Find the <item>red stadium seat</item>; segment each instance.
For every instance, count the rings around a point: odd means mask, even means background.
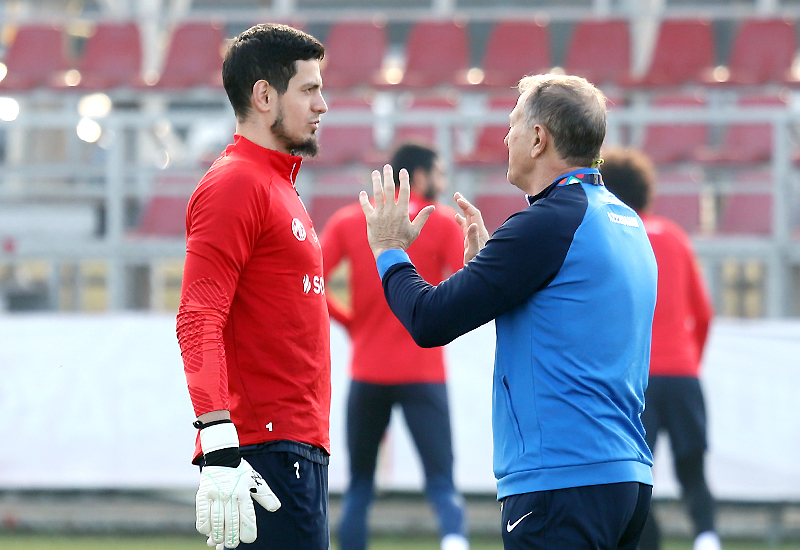
[[[330,217],[339,209],[345,206],[357,203],[360,190],[365,189],[369,180],[369,172],[361,169],[330,170],[319,173],[314,185],[314,194],[308,199],[309,213],[317,233],[321,233]]]
[[[424,21],[414,25],[410,31],[406,46],[407,61],[404,75],[400,85],[404,87],[424,88],[442,85],[451,85],[465,82],[466,71],[469,67],[469,50],[467,33],[465,27],[454,22],[434,22]]]
[[[3,60],[7,68],[7,74],[0,84],[0,88],[11,90],[23,90],[38,87],[56,85],[56,79],[69,67],[62,30],[60,27],[48,25],[31,25],[20,27]]]
[[[475,198],[474,204],[481,212],[485,224],[490,235],[500,227],[511,215],[524,209],[528,206],[525,196],[522,192],[515,192],[510,183],[505,183],[509,188],[508,190],[504,189],[502,193],[498,192],[477,194]]]
[[[736,234],[769,235],[772,231],[772,209],[773,205],[772,194],[731,194],[725,197],[718,228],[718,232],[722,234]]]
[[[629,84],[631,59],[629,30],[627,21],[621,20],[595,21],[588,20],[576,25],[569,44],[564,63],[565,73],[584,77],[595,85],[613,83]]]
[[[796,43],[795,23],[781,19],[753,20],[742,23],[734,41],[728,63],[730,72],[729,83],[738,84],[761,84],[771,82],[783,82],[790,79],[792,63],[795,55]]]
[[[180,237],[185,236],[186,232],[185,226],[186,212],[189,196],[153,196],[147,204],[144,209],[134,233],[139,236],[156,237]]]
[[[508,164],[508,149],[504,141],[509,129],[509,124],[507,120],[502,123],[487,125],[480,129],[477,135],[475,149],[470,153],[462,157],[457,161],[461,164]],[[503,111],[510,113],[516,105],[517,97],[497,97],[490,100],[488,106],[493,111]]]
[[[349,88],[360,85],[371,85],[381,82],[380,72],[386,47],[386,34],[384,26],[362,22],[343,22],[333,24],[326,41],[325,67],[322,74],[325,89],[336,89]]]
[[[155,180],[153,193],[142,209],[136,227],[131,230],[130,235],[134,237],[185,237],[185,222],[187,206],[189,198],[203,174],[199,173],[162,173]]]
[[[656,164],[666,164],[686,161],[694,159],[697,149],[706,145],[708,137],[708,126],[704,124],[653,124],[646,128],[642,149],[647,153]],[[651,107],[671,107],[700,108],[704,106],[704,102],[693,96],[665,96],[656,100]]]
[[[503,21],[496,24],[492,30],[488,40],[482,66],[484,73],[483,85],[493,87],[515,87],[521,78],[526,75],[548,72],[552,68],[548,29],[546,25],[533,22]]]
[[[86,42],[84,51],[78,66],[81,76],[80,88],[103,89],[118,87],[142,85],[141,73],[142,55],[141,41],[138,27],[134,22],[128,23],[108,23],[98,24],[93,35]]]
[[[718,216],[718,233],[723,234],[730,234],[769,235],[772,231],[772,200],[773,174],[767,169],[760,170],[738,170],[733,177],[732,186],[727,194],[723,196],[721,210]]]
[[[666,20],[661,24],[651,64],[647,73],[638,83],[649,86],[676,86],[688,83],[697,83],[707,81],[713,69],[715,58],[713,30],[709,22],[698,20]]]
[[[341,208],[357,202],[357,196],[341,195],[315,195],[311,201],[311,207],[309,213],[315,228],[317,234],[321,234],[332,215]]]
[[[437,128],[434,121],[430,123],[422,123],[418,122],[410,123],[399,122],[396,126],[392,142],[394,146],[402,142],[412,141],[432,146],[437,145]],[[451,112],[456,108],[458,98],[451,96],[433,96],[431,97],[414,97],[405,105],[401,106],[399,114],[412,113],[416,110]]]
[[[696,157],[700,162],[713,163],[734,164],[738,165],[768,162],[772,155],[772,144],[773,126],[768,123],[743,123],[731,125],[727,128],[721,145],[717,148],[702,148],[697,151]],[[786,107],[786,100],[779,96],[751,96],[742,98],[739,102],[740,107],[749,107],[768,106],[775,107]]]
[[[697,170],[673,170],[665,171],[660,169],[657,180],[657,192],[652,201],[651,210],[653,214],[665,217],[670,219],[679,225],[690,234],[698,232],[701,228],[701,198],[702,172]]]
[[[310,159],[309,166],[325,166],[364,162],[376,156],[372,122],[366,122],[362,124],[347,126],[336,126],[326,125],[323,114],[323,120],[319,133],[320,152],[318,156]],[[331,111],[348,110],[367,116],[371,116],[371,106],[368,100],[362,97],[332,99],[328,105]]]
[[[670,219],[682,227],[688,233],[696,233],[700,228],[700,197],[696,194],[667,195],[657,195],[653,200],[651,210],[654,215],[662,216]]]
[[[160,78],[155,86],[159,88],[173,89],[200,86],[213,86],[218,87],[222,85],[221,70],[223,57],[222,52],[224,38],[222,29],[218,25],[203,23],[188,23],[178,27],[173,31],[165,63]]]

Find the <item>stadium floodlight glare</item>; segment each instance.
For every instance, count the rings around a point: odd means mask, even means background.
[[[485,77],[484,72],[481,68],[473,67],[467,71],[466,77],[469,84],[476,85],[482,83]]]
[[[96,93],[85,96],[81,98],[78,104],[78,111],[81,117],[88,118],[102,118],[108,115],[111,110],[113,105],[111,99],[105,93]]]
[[[148,86],[153,86],[158,83],[159,79],[159,75],[157,71],[153,70],[149,70],[145,72],[143,77],[144,83]]]
[[[713,69],[712,74],[715,81],[720,83],[729,81],[730,76],[730,71],[727,67],[723,65],[719,65]]]
[[[70,69],[64,73],[64,83],[70,87],[74,87],[81,83],[80,82],[82,77],[80,72],[75,69]]]
[[[0,81],[2,81],[6,76],[8,72],[7,66],[5,64],[1,63],[0,64]]]
[[[166,150],[162,150],[158,155],[156,159],[156,164],[158,168],[164,170],[169,166],[171,160],[169,154]]]
[[[403,70],[399,67],[395,66],[390,66],[383,70],[384,77],[387,83],[394,85],[398,84],[402,81],[404,74]]]
[[[76,129],[78,137],[82,140],[88,143],[95,143],[100,137],[102,133],[102,128],[97,122],[89,118],[84,117],[79,122]]]
[[[18,117],[20,110],[19,103],[15,99],[7,97],[0,97],[0,120],[8,122],[14,121]]]

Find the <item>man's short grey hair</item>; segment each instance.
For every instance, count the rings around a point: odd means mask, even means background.
[[[585,79],[577,76],[549,74],[543,74],[532,76],[527,76],[520,80],[518,87],[521,94],[531,90],[523,106],[524,122],[529,129],[538,124],[544,126],[551,134],[554,146],[560,157],[575,166],[591,166],[599,157],[606,130],[606,99],[603,93]]]

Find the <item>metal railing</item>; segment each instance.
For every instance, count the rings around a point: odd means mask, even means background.
[[[5,136],[6,153],[0,174],[0,204],[69,203],[93,204],[98,210],[98,231],[82,238],[51,236],[0,235],[0,268],[37,260],[50,264],[47,285],[53,293],[63,285],[61,265],[95,260],[105,266],[106,309],[115,310],[131,307],[129,275],[126,270],[132,266],[148,266],[165,261],[181,262],[185,243],[178,237],[135,236],[131,205],[142,205],[153,196],[167,194],[190,195],[191,184],[181,187],[158,186],[157,179],[170,174],[199,175],[205,170],[195,159],[187,159],[181,166],[156,167],[156,160],[165,154],[154,135],[165,128],[179,138],[194,129],[234,120],[223,95],[203,98],[202,108],[150,112],[144,106],[125,112],[112,111],[107,117],[97,120],[103,130],[102,146],[83,144],[73,134],[80,117],[69,108],[47,113],[23,112],[15,121],[0,123],[0,133]],[[762,314],[771,318],[797,314],[797,271],[800,264],[800,241],[795,233],[800,200],[800,181],[792,160],[794,127],[800,123],[800,114],[788,108],[761,107],[681,108],[655,108],[642,105],[624,108],[614,108],[609,112],[607,144],[626,145],[620,137],[650,124],[692,124],[727,125],[741,123],[768,123],[772,126],[773,150],[769,168],[773,209],[772,235],[760,236],[727,236],[704,234],[693,235],[696,248],[705,266],[715,301],[719,304],[724,290],[719,268],[725,261],[758,262],[764,266]],[[435,126],[439,152],[450,168],[453,182],[468,182],[478,169],[456,164],[457,144],[452,143],[452,130],[476,129],[485,124],[507,125],[508,113],[474,108],[448,110],[426,109],[375,113],[365,110],[334,110],[324,115],[321,133],[322,148],[325,128],[337,126],[415,124]],[[7,144],[34,130],[63,131],[66,140],[79,142],[64,149],[88,147],[92,153],[53,163],[28,160],[23,152],[15,154]],[[303,169],[298,186],[305,199],[315,196],[314,170]],[[58,297],[52,297],[50,307],[58,307]],[[159,284],[151,280],[149,293]],[[143,300],[154,308],[152,299]],[[714,192],[726,193],[724,186]],[[501,172],[502,165],[490,169]]]

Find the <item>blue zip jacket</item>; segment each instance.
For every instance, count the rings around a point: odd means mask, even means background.
[[[642,222],[635,212],[605,189],[598,170],[588,168],[565,174],[529,201],[531,206],[511,216],[493,235],[481,252],[465,267],[434,288],[419,277],[404,251],[390,250],[380,255],[377,262],[388,304],[420,346],[441,346],[495,318],[497,338],[493,390],[494,473],[498,481],[498,498],[528,492],[631,481],[652,485],[652,456],[646,444],[641,419],[649,364],[651,327],[656,298],[657,265]]]

